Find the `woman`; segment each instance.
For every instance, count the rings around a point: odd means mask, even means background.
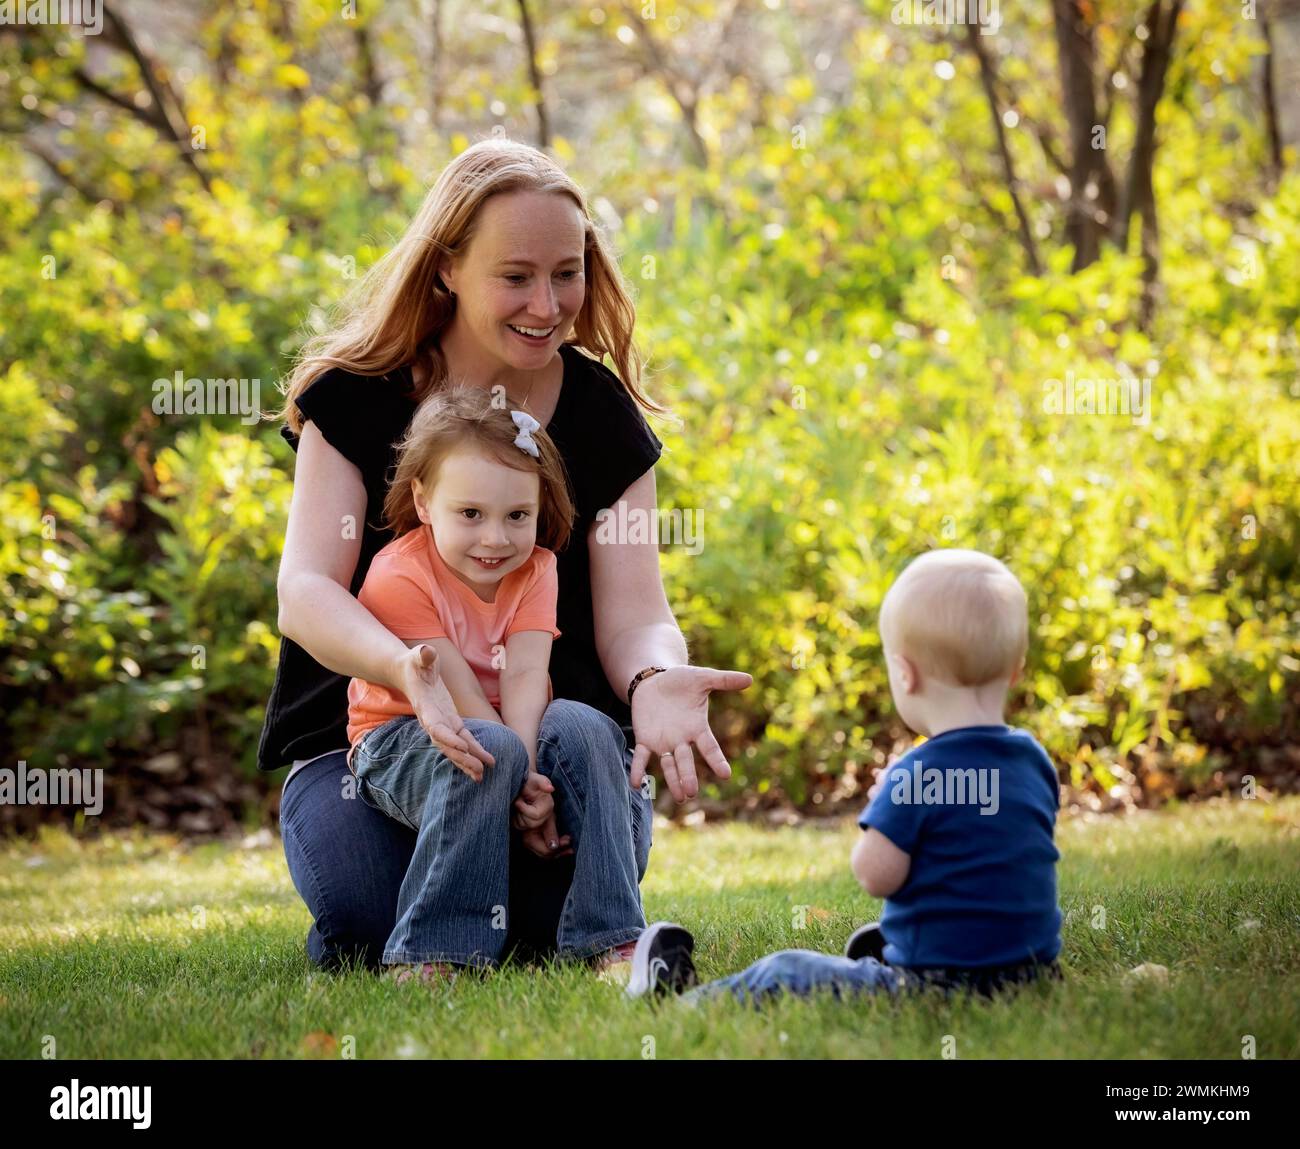
[[[355,959],[374,966],[394,923],[399,894],[418,836],[354,798],[345,763],[346,682],[351,675],[401,690],[437,748],[453,762],[489,761],[525,751],[514,733],[497,723],[458,717],[444,678],[467,669],[437,661],[429,667],[354,598],[374,555],[390,538],[377,527],[397,443],[420,402],[450,380],[485,387],[536,418],[560,447],[577,509],[571,544],[559,556],[558,630],[550,667],[555,699],[544,714],[539,735],[539,770],[551,779],[558,827],[573,845],[540,858],[521,848],[512,853],[507,924],[514,942],[545,952],[551,948],[576,866],[583,864],[583,832],[609,835],[601,880],[637,886],[648,862],[651,810],[640,789],[647,761],[658,756],[669,789],[679,802],[698,793],[693,746],[719,779],[731,772],[707,722],[709,692],[746,688],[750,675],[687,666],[687,650],[663,592],[655,543],[594,543],[596,513],[623,500],[630,511],[656,514],[654,465],[662,448],[637,406],[662,413],[639,389],[640,361],[632,342],[634,307],[576,184],[542,152],[496,138],[473,145],[446,167],[402,239],[368,274],[333,330],[309,340],[289,382],[283,433],[299,456],[278,586],[282,653],[259,750],[259,767],[270,771],[293,761],[281,803],[281,825],[291,876],[315,918],[307,940],[309,957],[327,968]],[[645,923],[639,918],[592,936],[590,956],[607,965],[626,960]]]

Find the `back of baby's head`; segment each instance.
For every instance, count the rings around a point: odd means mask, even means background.
[[[1028,643],[1027,597],[1020,583],[1004,564],[983,552],[960,549],[940,549],[925,554],[911,562],[888,590],[880,609],[879,627],[884,647],[913,661],[923,675],[956,686],[975,687],[1009,677],[1022,666]]]

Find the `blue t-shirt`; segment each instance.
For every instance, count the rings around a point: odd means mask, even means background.
[[[859,819],[862,828],[874,828],[911,856],[910,872],[902,887],[886,901],[881,923],[886,963],[910,967],[974,968],[1053,959],[1059,954],[1061,916],[1057,903],[1056,863],[1060,856],[1052,838],[1059,801],[1058,777],[1048,755],[1029,733],[1002,724],[946,730],[900,757],[883,777],[882,786]]]

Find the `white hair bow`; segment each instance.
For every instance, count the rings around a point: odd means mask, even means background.
[[[541,429],[541,424],[533,417],[526,412],[519,410],[511,410],[511,416],[513,421],[520,430],[513,443],[534,457],[539,458],[540,454],[538,446],[532,437],[532,433]]]

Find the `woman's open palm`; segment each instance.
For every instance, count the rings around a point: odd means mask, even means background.
[[[642,681],[632,697],[632,720],[636,742],[630,777],[632,787],[639,789],[652,754],[660,759],[665,780],[674,798],[679,802],[696,795],[699,789],[692,745],[696,746],[707,765],[718,779],[730,778],[731,769],[708,723],[708,699],[713,690],[743,690],[753,683],[748,673],[680,665],[655,674]]]
[[[481,782],[484,765],[494,765],[494,758],[477,741],[459,715],[449,692],[439,673],[437,652],[430,646],[423,644],[410,649],[400,665],[400,688],[410,703],[416,717],[435,745],[458,769],[477,782]]]

